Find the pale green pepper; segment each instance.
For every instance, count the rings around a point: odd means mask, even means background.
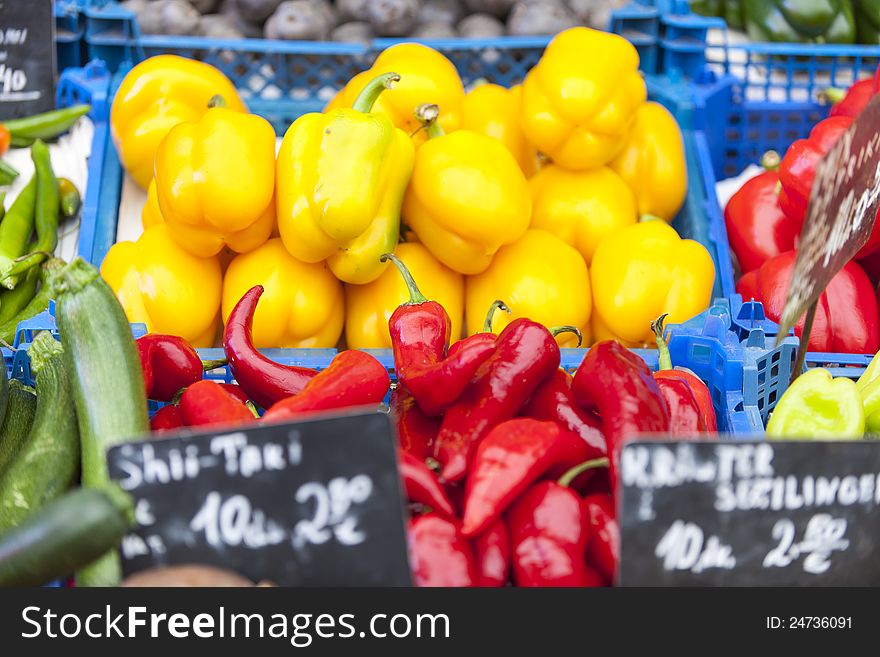
[[[793,382],[777,404],[766,427],[766,433],[769,439],[831,439],[850,440],[863,438],[865,430],[865,416],[861,394],[855,382],[845,378],[834,379],[828,370],[816,368],[801,375]]]

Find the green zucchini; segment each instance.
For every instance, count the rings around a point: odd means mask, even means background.
[[[14,378],[9,383],[9,400],[5,417],[0,432],[0,476],[18,453],[30,431],[36,408],[36,397],[33,390]]]
[[[69,370],[61,351],[61,345],[46,331],[37,336],[28,351],[31,361],[32,370],[36,372],[37,405],[34,420],[27,437],[15,457],[0,476],[0,534],[22,523],[29,515],[66,491],[75,480],[79,470],[79,443]]]
[[[58,272],[52,283],[56,301],[56,320],[64,349],[64,355],[73,379],[73,392],[82,450],[82,482],[85,487],[103,487],[109,484],[105,452],[111,446],[140,438],[149,433],[146,395],[140,362],[130,327],[123,310],[110,287],[101,278],[98,270],[78,257]],[[76,575],[80,586],[111,586],[117,584],[121,573],[118,553],[112,551]]]
[[[0,536],[0,586],[35,586],[69,575],[77,569],[88,564],[116,546],[133,525],[133,510],[131,498],[117,486],[104,489],[76,489],[48,504],[16,528]]]
[[[0,418],[5,418],[9,399],[9,384],[5,370],[0,383]],[[4,362],[4,370],[6,366]]]

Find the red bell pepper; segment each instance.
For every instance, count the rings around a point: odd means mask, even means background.
[[[258,301],[265,288],[259,285],[250,289],[238,302],[227,319],[224,331],[224,348],[230,369],[237,382],[254,402],[264,408],[268,408],[278,401],[300,393],[311,379],[317,375],[317,371],[309,368],[283,365],[273,361],[262,354],[255,348],[252,338],[252,328],[254,315]]]
[[[593,494],[585,497],[582,502],[589,534],[586,550],[587,563],[599,571],[608,583],[614,582],[620,551],[620,534],[612,497],[606,494]]]
[[[471,544],[461,534],[457,522],[442,517],[434,513],[429,513],[410,520],[408,533],[409,539],[410,564],[415,585],[421,587],[472,587],[477,586],[479,579],[478,569]]]
[[[588,352],[572,380],[572,390],[576,402],[584,409],[597,409],[602,421],[602,429],[606,439],[607,450],[610,461],[609,475],[613,491],[617,490],[617,471],[620,448],[625,441],[641,434],[649,438],[652,433],[668,437],[670,426],[669,411],[658,385],[644,361],[614,340],[598,342]]]
[[[442,466],[441,475],[444,480],[453,482],[461,480],[467,472],[474,447],[496,425],[515,416],[537,387],[560,366],[560,352],[553,333],[542,325],[520,317],[511,323],[498,335],[492,355],[481,365],[472,381],[465,389],[461,396],[446,412],[435,444],[435,457]],[[571,327],[561,327],[555,331],[576,330]]]
[[[503,519],[499,518],[493,523],[481,534],[474,539],[473,543],[478,571],[478,587],[502,587],[509,581],[511,564],[511,552],[510,539],[507,527]]]
[[[153,433],[159,433],[176,430],[185,427],[184,421],[178,406],[174,404],[168,404],[161,408],[154,414],[150,420],[150,428]]]
[[[652,323],[652,328],[658,348],[659,369],[653,375],[658,384],[670,410],[672,435],[691,435],[704,432],[717,432],[717,420],[710,392],[706,384],[693,373],[685,369],[673,369],[671,357],[664,333],[664,321],[667,315],[665,314]],[[670,381],[684,383],[686,390],[678,383],[670,383]]]
[[[874,76],[854,83],[839,100],[836,100],[829,113],[829,116],[848,116],[854,118],[860,114],[874,95],[880,91],[880,68],[879,66]],[[831,98],[837,94],[828,93]]]
[[[451,334],[451,321],[444,308],[437,301],[428,301],[420,291],[405,264],[392,254],[384,254],[380,260],[391,260],[404,278],[410,297],[393,312],[389,320],[389,326],[396,373],[400,382],[406,386],[423,412],[430,416],[438,416],[457,399],[481,365],[494,351],[494,345],[481,341],[468,342],[449,356],[448,352]]]
[[[513,506],[508,515],[508,523],[510,534],[514,583],[521,587],[587,587],[604,585],[603,577],[586,563],[586,550],[589,538],[589,528],[581,498],[571,489],[553,481],[544,481],[529,489]]]
[[[189,386],[182,394],[179,403],[179,411],[185,425],[190,427],[199,426],[234,426],[253,423],[257,419],[249,408],[239,400],[224,390],[222,386],[212,381],[206,380],[201,380]]]
[[[244,390],[237,384],[225,383],[220,384],[224,390],[243,403],[247,403],[251,401]]]
[[[440,418],[434,418],[424,415],[416,404],[414,399],[408,391],[401,383],[390,394],[390,412],[396,426],[399,446],[403,451],[423,461],[433,453],[433,445],[440,427]]]
[[[744,274],[761,266],[769,258],[794,248],[801,229],[801,222],[789,218],[779,207],[777,189],[779,174],[775,171],[767,171],[746,182],[730,199],[724,211],[725,222],[730,245]]]
[[[455,511],[446,493],[433,472],[419,459],[401,450],[398,450],[398,464],[406,495],[409,501],[429,507],[439,514],[452,519],[456,518]]]
[[[571,376],[562,369],[558,369],[540,385],[522,410],[521,415],[540,420],[553,421],[572,434],[580,437],[587,447],[586,451],[577,455],[570,461],[570,465],[588,460],[602,457],[608,455],[605,439],[601,431],[601,422],[596,416],[580,408],[575,402],[571,387]]]
[[[492,326],[494,315],[497,310],[502,310],[509,314],[511,310],[502,300],[495,300],[488,311],[484,323],[482,332],[471,335],[452,344],[449,349],[449,356],[451,356],[461,349],[473,343],[485,343],[494,346],[497,336],[492,331]]]
[[[226,365],[226,360],[222,359],[203,362],[193,347],[181,337],[161,334],[147,334],[137,339],[136,344],[144,375],[147,397],[159,401],[169,402],[184,388],[202,379],[204,371],[213,369]]]
[[[390,386],[390,380],[386,368],[374,357],[362,351],[348,350],[336,355],[328,367],[310,380],[299,394],[280,401],[267,410],[263,416],[263,421],[280,422],[293,420],[306,413],[359,406],[376,405],[382,401]]]
[[[820,297],[808,345],[809,351],[855,353],[875,353],[880,345],[880,320],[878,316],[878,305],[872,284],[858,263],[851,261],[834,277]],[[759,269],[742,278],[737,285],[737,291],[745,298],[752,298],[763,303],[766,316],[776,322],[780,320],[796,260],[796,251],[790,251],[769,260]],[[795,334],[801,336],[803,327],[804,316],[795,324]]]

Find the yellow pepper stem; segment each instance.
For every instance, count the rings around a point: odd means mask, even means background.
[[[386,89],[391,89],[393,85],[401,79],[399,74],[393,72],[389,72],[380,75],[369,82],[363,89],[353,103],[352,108],[356,111],[363,113],[369,113],[381,93]]]
[[[566,325],[564,326],[552,327],[548,329],[548,330],[554,338],[561,333],[567,332],[572,333],[576,335],[578,339],[578,348],[582,345],[583,340],[581,331],[577,327]]]
[[[484,322],[483,329],[484,333],[492,333],[492,324],[495,313],[498,310],[502,310],[509,314],[512,312],[503,300],[495,300],[490,307],[488,311]]]
[[[651,322],[651,330],[653,331],[658,349],[659,370],[673,370],[670,352],[664,336],[664,322],[669,313],[664,313],[655,320]]]
[[[220,94],[216,94],[211,97],[208,103],[208,108],[226,108],[226,101],[224,97]]]
[[[401,274],[406,284],[410,296],[409,300],[401,305],[415,305],[428,302],[428,300],[420,291],[410,272],[404,263],[394,254],[386,253],[381,256],[380,261],[385,262],[389,260],[395,265]]]
[[[427,103],[418,106],[415,111],[415,115],[425,129],[429,138],[433,138],[441,136],[445,134],[438,121],[440,111],[438,105]]]

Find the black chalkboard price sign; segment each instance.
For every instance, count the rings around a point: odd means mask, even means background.
[[[16,118],[53,109],[56,67],[55,22],[52,0],[0,0],[0,120]]]
[[[880,544],[880,442],[768,442],[724,441],[720,442],[638,442],[625,445],[621,455],[621,498],[619,512],[621,535],[620,585],[630,586],[747,585],[880,585],[880,564],[875,547]]]
[[[134,497],[137,529],[124,538],[120,548],[125,575],[159,565],[198,563],[228,568],[258,581],[268,580],[279,585],[327,586],[410,585],[404,521],[404,505],[396,461],[396,442],[388,415],[375,412],[362,412],[289,424],[265,425],[213,433],[185,434],[173,438],[120,445],[108,450],[109,475]]]

